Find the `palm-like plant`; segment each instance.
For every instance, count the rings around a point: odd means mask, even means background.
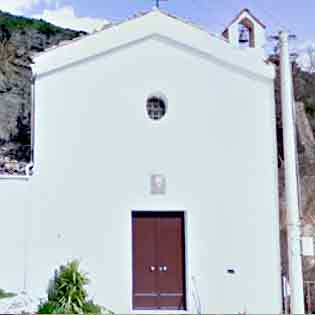
[[[55,287],[51,295],[55,296],[55,300],[66,313],[81,313],[84,304],[87,297],[87,293],[84,286],[88,284],[89,280],[87,279],[86,275],[79,272],[79,265],[78,261],[72,261],[68,265],[60,267],[60,271],[58,275],[55,283]]]
[[[93,303],[92,301],[87,301],[88,295],[85,286],[90,282],[85,274],[79,271],[79,261],[73,261],[59,268],[55,273],[54,279],[50,283],[48,290],[48,301],[40,305],[38,313],[44,314],[42,313],[77,314],[85,314],[87,309],[93,309],[97,313],[101,313],[101,308]]]

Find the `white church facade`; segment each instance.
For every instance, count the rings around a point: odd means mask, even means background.
[[[262,47],[264,43],[264,27],[248,10],[244,10],[227,29],[224,38],[220,38],[159,10],[155,9],[147,13],[66,44],[50,49],[36,57],[33,69],[36,77],[33,88],[34,110],[34,173],[29,178],[0,178],[0,200],[8,212],[0,236],[13,234],[4,248],[7,252],[6,259],[0,260],[0,277],[3,286],[11,290],[20,289],[23,278],[30,295],[44,297],[48,282],[56,267],[72,259],[79,259],[83,270],[88,271],[91,282],[89,292],[95,301],[118,313],[201,313],[220,314],[245,313],[254,314],[279,314],[281,310],[281,297],[276,136],[275,125],[274,80],[275,72],[273,66],[266,63]],[[249,28],[251,47],[245,49],[237,48],[235,27],[243,23]],[[23,237],[14,234],[11,227],[23,232]]]

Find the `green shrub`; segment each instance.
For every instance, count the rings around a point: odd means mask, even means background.
[[[81,314],[86,313],[101,314],[101,307],[95,304],[91,300],[87,300],[88,296],[85,286],[89,283],[89,280],[85,274],[79,271],[79,265],[78,261],[73,261],[55,271],[54,277],[50,282],[48,289],[48,300],[40,304],[38,310],[38,314]]]
[[[86,314],[101,314],[102,312],[102,308],[98,305],[94,304],[94,302],[90,300],[89,302],[88,300],[88,302],[84,304],[82,309],[85,315]]]
[[[58,307],[55,302],[51,302],[45,301],[47,302],[43,302],[39,305],[37,313],[40,314],[53,314],[57,308]]]

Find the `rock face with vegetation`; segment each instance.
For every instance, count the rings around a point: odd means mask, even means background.
[[[41,20],[19,17],[0,11],[0,143],[1,147],[0,154],[0,174],[8,171],[14,174],[20,172],[19,167],[13,167],[17,164],[15,160],[19,161],[28,162],[31,157],[31,148],[30,144],[31,138],[30,124],[31,120],[31,87],[32,75],[30,66],[32,61],[30,57],[33,54],[42,51],[49,46],[56,45],[60,42],[66,40],[71,40],[79,36],[85,35],[85,33],[61,28]]]
[[[315,237],[315,73],[301,70],[297,64],[293,63],[293,75],[294,91],[296,102],[296,124],[297,146],[299,169],[300,207],[300,212],[302,227],[302,236],[308,236]],[[275,83],[275,90],[277,114],[278,157],[279,165],[279,185],[281,236],[282,258],[282,270],[284,274],[288,275],[288,257],[286,216],[287,214],[285,198],[284,166],[283,145],[282,133],[281,112],[280,79],[279,68],[277,66],[277,77]],[[315,257],[303,257],[304,281],[315,281]],[[312,306],[315,310],[315,292],[312,288]]]
[[[313,133],[315,133],[315,73],[301,70],[298,66],[294,65],[293,68],[293,73],[295,92],[295,97],[297,101],[304,103],[306,113],[310,123]]]

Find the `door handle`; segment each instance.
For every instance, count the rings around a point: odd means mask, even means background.
[[[168,266],[160,266],[159,269],[159,271],[164,272],[166,272],[168,268],[166,267]]]
[[[150,271],[153,272],[155,271],[156,267],[154,266],[150,266]]]

